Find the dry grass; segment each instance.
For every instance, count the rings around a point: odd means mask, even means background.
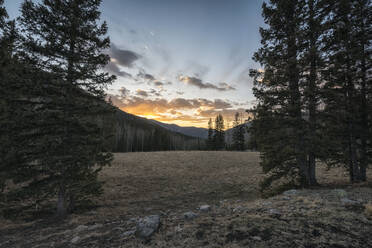
[[[105,194],[98,199],[99,206],[94,213],[95,218],[104,219],[114,218],[118,216],[133,216],[163,212],[176,209],[190,210],[202,204],[214,204],[225,199],[254,200],[260,198],[259,183],[263,176],[259,163],[259,153],[255,152],[201,151],[176,151],[174,152],[160,152],[116,153],[112,166],[104,169],[101,174],[101,179],[105,181]],[[329,187],[342,187],[348,184],[348,175],[341,169],[326,170],[324,166],[317,169],[317,178],[320,183]]]
[[[70,219],[70,223],[78,223],[90,221],[101,221],[118,218],[118,216],[128,217],[163,212],[170,210],[190,210],[202,204],[215,204],[224,199],[238,199],[244,201],[250,201],[260,198],[259,183],[264,176],[259,165],[259,153],[255,152],[201,151],[177,151],[173,152],[157,152],[117,153],[111,167],[105,168],[100,175],[100,179],[106,182],[104,188],[104,194],[97,199],[98,207],[93,211],[73,215]],[[318,181],[324,186],[337,188],[349,185],[347,173],[340,169],[327,170],[323,167],[319,166],[317,170]],[[0,220],[4,223],[13,224],[13,222]],[[372,177],[370,169],[368,177]]]
[[[237,198],[254,199],[258,197],[258,182],[263,176],[258,165],[260,154],[251,152],[202,152],[198,151],[188,152],[177,151],[171,152],[127,153],[115,154],[115,159],[112,166],[101,173],[101,179],[105,181],[105,194],[99,199],[99,203],[102,207],[97,210],[98,214],[107,216],[109,214],[113,216],[120,214],[139,214],[156,211],[164,211],[177,208],[186,209],[204,203],[213,203],[225,199]]]

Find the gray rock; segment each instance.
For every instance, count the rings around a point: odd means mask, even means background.
[[[253,236],[252,239],[256,241],[260,241],[263,239],[259,236]]]
[[[199,210],[203,212],[207,212],[211,210],[211,206],[209,205],[204,205],[200,206]]]
[[[88,229],[88,226],[84,225],[80,225],[74,229],[74,232],[81,232]]]
[[[185,219],[191,220],[192,219],[196,218],[198,215],[195,213],[191,211],[187,212],[186,212],[183,214]]]
[[[72,238],[71,243],[74,244],[78,243],[80,239],[80,237],[78,236],[74,236],[76,237]]]
[[[275,217],[280,217],[282,215],[280,211],[277,209],[269,209],[268,212],[270,216]]]
[[[284,194],[282,195],[289,196],[295,195],[299,192],[297,190],[293,189],[289,190],[286,191],[282,193]]]
[[[235,213],[237,212],[241,212],[245,210],[245,208],[241,206],[236,206],[238,207],[233,208],[232,212]]]
[[[137,224],[135,233],[137,237],[147,240],[159,229],[160,223],[160,216],[158,215],[150,215],[152,216],[147,216],[139,220]]]
[[[125,237],[133,235],[136,233],[136,230],[130,230],[125,232],[124,231],[123,236],[127,236]]]
[[[360,205],[360,202],[348,199],[349,198],[341,198],[341,200],[340,200],[343,205],[350,205],[348,206],[353,205]]]

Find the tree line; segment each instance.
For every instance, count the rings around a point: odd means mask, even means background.
[[[111,147],[111,151],[116,152],[135,152],[158,151],[191,150],[205,150],[205,139],[202,139],[185,135],[180,133],[174,132],[136,116],[117,110],[111,121],[113,125],[114,134],[110,141]]]
[[[262,70],[251,70],[250,74],[255,80],[254,94],[258,101],[258,105],[249,111],[253,117],[251,131],[262,157],[261,165],[267,176],[261,186],[266,189],[285,178],[288,183],[306,187],[317,185],[316,168],[319,163],[324,163],[330,166],[341,166],[347,169],[352,183],[367,181],[366,171],[371,161],[371,88],[371,51],[372,21],[371,2],[367,0],[272,0],[263,4],[263,16],[268,27],[260,29],[262,47],[254,54],[253,59],[261,64]]]
[[[243,151],[247,148],[245,142],[245,138],[244,134],[247,132],[245,122],[242,114],[237,112],[234,116],[233,126],[231,134],[232,137],[227,137],[227,134],[225,130],[225,124],[223,116],[219,113],[215,118],[213,123],[212,118],[209,119],[208,124],[208,137],[206,142],[206,146],[207,150],[232,150]],[[228,133],[231,130],[227,130]]]
[[[104,131],[105,124],[105,115],[113,115],[113,107],[106,103],[104,89],[116,79],[102,70],[111,58],[102,52],[110,46],[106,23],[101,21],[99,8],[101,1],[65,0],[52,1],[44,0],[39,3],[26,0],[21,5],[21,15],[16,21],[8,20],[7,12],[3,6],[4,0],[0,0],[0,123],[0,210],[17,213],[31,209],[40,209],[53,203],[59,217],[64,217],[68,212],[73,212],[77,205],[85,203],[93,196],[102,193],[102,183],[97,180],[98,173],[103,167],[109,165],[113,155],[109,152],[107,140],[110,134]]]

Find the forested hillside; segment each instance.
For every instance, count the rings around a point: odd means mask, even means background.
[[[189,136],[169,130],[152,121],[118,110],[117,110],[114,116],[112,150],[114,152],[124,152],[147,151],[185,150],[197,150],[204,149],[205,145],[205,140],[203,139]]]

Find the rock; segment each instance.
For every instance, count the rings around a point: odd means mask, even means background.
[[[130,230],[125,232],[124,231],[123,236],[127,237],[128,236],[134,235],[136,231],[137,230]]]
[[[282,215],[280,211],[276,209],[269,209],[269,211],[268,212],[271,217],[275,217],[276,218],[281,216]]]
[[[341,198],[341,200],[340,200],[343,205],[360,205],[360,202],[348,199],[349,198]]]
[[[263,239],[259,236],[253,236],[252,239],[256,241],[260,241]]]
[[[207,212],[211,210],[211,206],[209,205],[204,205],[200,206],[199,210],[203,212]]]
[[[80,238],[79,236],[75,236],[71,241],[72,244],[77,244],[75,243],[79,242]]]
[[[266,201],[262,203],[263,206],[267,206],[272,205],[272,202],[268,201]]]
[[[245,208],[241,206],[236,206],[238,207],[233,208],[232,212],[235,213],[237,212],[241,212],[245,210]]]
[[[175,232],[181,232],[183,230],[182,227],[180,227],[179,225],[175,227]]]
[[[195,213],[191,211],[184,213],[184,218],[190,220],[196,218],[198,215]]]
[[[283,195],[288,196],[292,196],[297,194],[299,192],[297,190],[293,189],[289,190],[288,190],[284,192],[283,191]]]
[[[74,229],[74,232],[80,232],[88,229],[88,226],[82,225],[80,225]]]
[[[160,223],[160,216],[158,215],[149,215],[151,216],[147,216],[139,220],[137,224],[135,233],[137,237],[147,240],[159,229]]]
[[[345,198],[347,196],[347,192],[345,190],[341,189],[336,189],[332,191],[337,195],[335,196],[337,196],[341,198]]]

